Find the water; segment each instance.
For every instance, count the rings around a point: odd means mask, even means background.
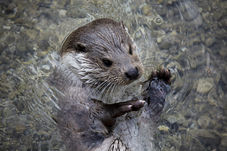
[[[96,18],[106,17],[121,21],[129,28],[129,32],[137,44],[140,57],[145,67],[145,77],[160,66],[168,67],[173,74],[172,91],[168,96],[164,110],[157,124],[155,135],[152,141],[155,145],[154,150],[170,151],[199,150],[224,151],[227,147],[227,119],[226,115],[227,107],[227,93],[227,67],[226,61],[227,57],[226,42],[226,12],[227,2],[223,0],[169,0],[165,1],[161,0],[154,1],[142,0],[119,0],[115,1],[97,0],[84,1],[80,0],[38,1],[12,0],[8,1],[0,1],[0,22],[1,26],[0,31],[0,106],[0,150],[44,151],[49,150],[66,150],[53,119],[58,109],[58,101],[56,97],[57,92],[47,84],[45,79],[51,74],[58,58],[56,53],[65,37],[74,29]]]

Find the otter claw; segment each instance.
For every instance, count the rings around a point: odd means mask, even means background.
[[[130,110],[133,106],[134,105],[128,105],[128,107]]]
[[[144,106],[145,102],[144,100],[139,100],[134,103],[136,104],[133,104],[132,111],[137,111]]]
[[[129,112],[133,111],[137,111],[144,106],[145,102],[144,100],[138,100],[134,101],[130,101],[121,103],[113,104],[112,107],[112,117],[115,118],[123,115]]]
[[[140,103],[145,104],[146,101],[144,100],[139,100]]]

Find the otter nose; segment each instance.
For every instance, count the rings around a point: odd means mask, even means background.
[[[139,75],[138,68],[137,67],[129,69],[126,73],[125,71],[125,75],[128,79],[133,80],[137,79]]]

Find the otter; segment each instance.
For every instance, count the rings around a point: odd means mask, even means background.
[[[140,78],[143,72],[143,67],[136,53],[136,45],[130,37],[125,26],[121,23],[105,18],[95,20],[73,31],[65,40],[60,51],[61,60],[59,64],[56,68],[51,79],[51,83],[61,91],[62,95],[59,99],[59,103],[60,109],[55,120],[58,124],[62,137],[65,142],[67,150],[78,151],[94,150],[96,147],[101,148],[103,141],[110,137],[111,132],[116,121],[116,118],[128,112],[139,110],[144,105],[145,101],[143,100],[136,99],[113,104],[104,104],[105,100],[99,100],[103,98],[111,97],[116,89],[129,84]]]
[[[53,85],[61,92],[59,98],[59,106],[60,108],[57,115],[54,119],[58,125],[62,138],[64,141],[67,151],[72,151],[125,150],[130,150],[126,142],[123,141],[126,139],[120,139],[114,134],[118,128],[122,130],[121,126],[117,126],[120,121],[118,118],[120,118],[127,113],[134,111],[138,111],[144,106],[146,101],[150,100],[149,95],[151,88],[145,89],[144,94],[140,97],[134,98],[131,100],[125,100],[114,103],[107,103],[106,98],[110,99],[114,96],[116,91],[122,91],[120,88],[139,80],[143,73],[143,67],[136,52],[136,45],[130,37],[126,28],[122,22],[117,22],[110,19],[104,18],[95,20],[73,31],[65,40],[60,51],[61,58],[59,64],[56,68],[50,79],[51,85]],[[157,74],[162,75],[161,73],[168,73],[164,71]],[[152,77],[149,81],[153,81]],[[157,85],[161,85],[159,81]]]

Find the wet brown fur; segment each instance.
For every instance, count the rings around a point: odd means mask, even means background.
[[[129,36],[123,23],[120,23],[106,18],[98,19],[79,28],[71,33],[66,39],[63,45],[60,53],[63,57],[64,54],[72,52],[85,54],[88,59],[94,64],[92,68],[100,70],[100,72],[104,73],[100,76],[92,76],[98,80],[102,81],[107,78],[110,82],[116,83],[122,85],[127,85],[133,81],[127,79],[124,74],[127,71],[131,68],[137,68],[139,72],[139,79],[143,73],[143,68],[141,63],[136,53],[136,46]],[[110,68],[103,65],[102,59],[107,59],[113,62],[113,64]]]
[[[65,95],[60,97],[60,103],[59,103],[61,110],[60,109],[55,120],[56,121],[65,144],[68,151],[87,151],[96,149],[101,145],[104,140],[110,136],[115,124],[116,118],[124,114],[132,111],[136,111],[143,107],[145,101],[131,100],[123,103],[109,104],[105,104],[100,100],[92,99],[89,95],[90,88],[78,78],[79,85],[72,82],[72,79],[64,75],[65,69],[58,68],[55,72],[51,82]],[[99,72],[103,73],[106,77],[95,77],[95,74],[91,75],[98,81],[107,80],[114,82],[118,85],[127,85],[133,81],[124,79],[124,72],[132,67],[137,67],[139,71],[139,78],[143,71],[142,66],[135,52],[136,47],[126,31],[126,30],[123,24],[114,21],[110,19],[98,19],[79,28],[71,33],[66,39],[60,52],[62,58],[69,53],[77,54],[79,53],[83,54],[95,65],[94,70],[101,69]],[[102,60],[103,58],[107,58],[114,62],[111,67],[104,67]]]

